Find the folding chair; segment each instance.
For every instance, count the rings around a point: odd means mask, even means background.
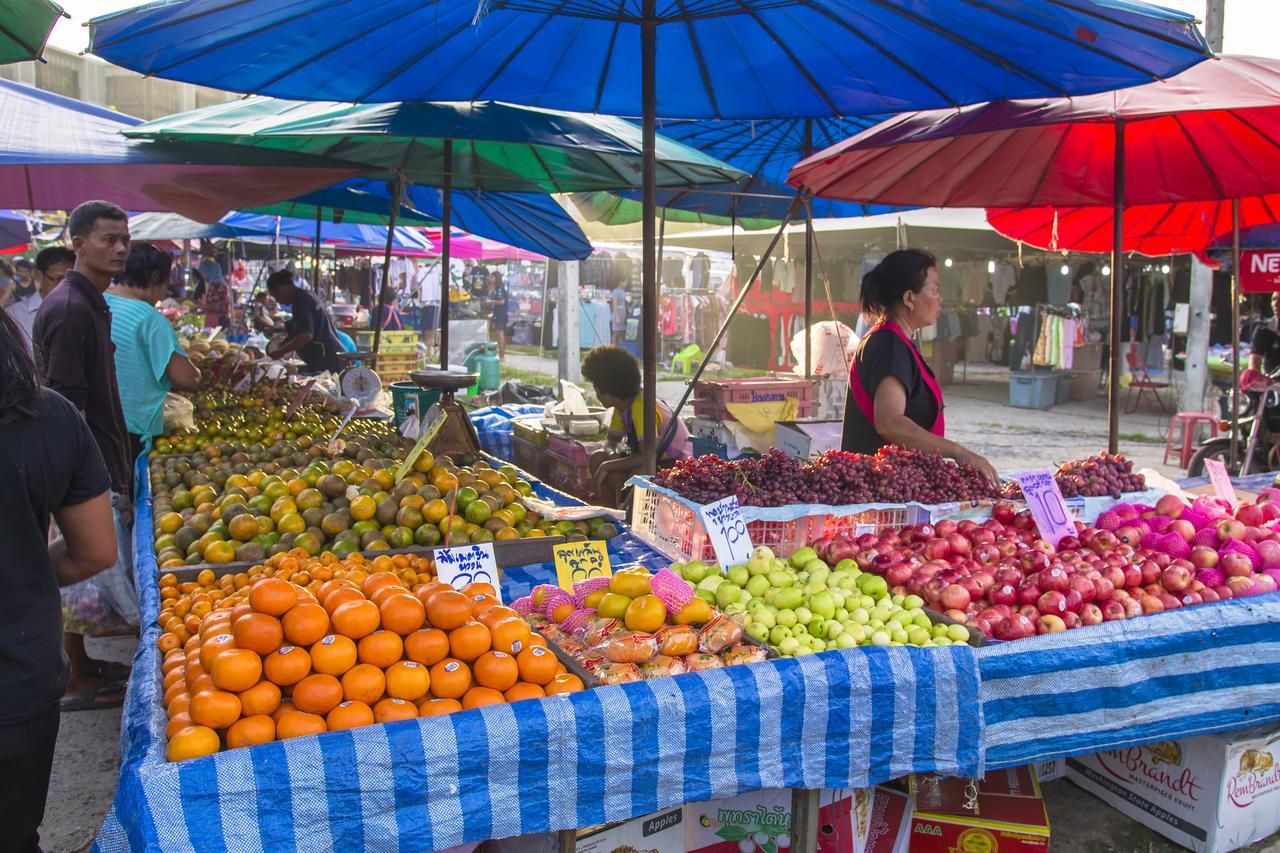
[[[1126,353],[1126,357],[1131,377],[1126,398],[1124,412],[1128,414],[1135,412],[1142,403],[1145,394],[1153,398],[1146,403],[1154,414],[1164,414],[1167,406],[1160,392],[1170,387],[1170,382],[1152,379],[1145,365],[1136,352],[1136,345],[1132,345]],[[1133,395],[1137,391],[1136,399]]]

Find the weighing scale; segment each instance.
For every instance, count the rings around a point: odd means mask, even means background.
[[[411,372],[409,378],[423,390],[440,390],[440,398],[437,404],[446,417],[439,431],[427,446],[434,455],[448,455],[461,465],[459,456],[475,456],[481,451],[478,435],[465,410],[455,399],[455,392],[469,388],[478,380],[478,373],[461,373],[435,369],[425,369]]]
[[[338,375],[338,388],[341,395],[356,402],[361,411],[370,410],[382,389],[381,379],[373,369],[361,362],[375,363],[376,355],[371,352],[344,352],[337,355],[347,364]]]

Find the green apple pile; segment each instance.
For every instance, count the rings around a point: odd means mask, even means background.
[[[695,586],[696,595],[740,621],[748,635],[774,648],[781,656],[796,656],[863,645],[944,646],[969,642],[969,632],[961,625],[933,624],[920,596],[891,594],[883,577],[860,570],[851,558],[830,567],[810,548],[801,548],[786,559],[778,557],[768,547],[756,547],[747,563],[722,571],[720,566],[696,560],[672,565],[672,569]]]

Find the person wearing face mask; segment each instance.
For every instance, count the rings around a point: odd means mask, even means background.
[[[872,323],[854,353],[844,422],[842,448],[849,452],[874,453],[887,444],[933,452],[979,469],[993,484],[998,481],[994,467],[983,457],[946,438],[943,395],[939,384],[910,337],[918,330],[935,323],[943,306],[935,257],[926,251],[908,249],[891,252],[862,279],[861,307]]]

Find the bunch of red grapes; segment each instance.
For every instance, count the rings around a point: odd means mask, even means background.
[[[774,448],[761,457],[745,457],[728,461],[710,455],[684,460],[654,476],[655,483],[697,503],[709,503],[735,494],[743,505],[769,507],[803,503],[830,505],[919,502],[932,504],[995,497],[995,491],[975,467],[953,463],[934,453],[886,446],[873,456],[832,450],[804,463]]]
[[[1105,452],[1080,460],[1075,460],[1062,464],[1055,473],[1055,479],[1064,498],[1109,496],[1115,498],[1124,493],[1142,491],[1146,489],[1145,476],[1134,471],[1132,461],[1119,454],[1114,455]],[[1002,491],[1002,498],[1020,500],[1024,497],[1020,486],[1016,481],[1005,485]]]

